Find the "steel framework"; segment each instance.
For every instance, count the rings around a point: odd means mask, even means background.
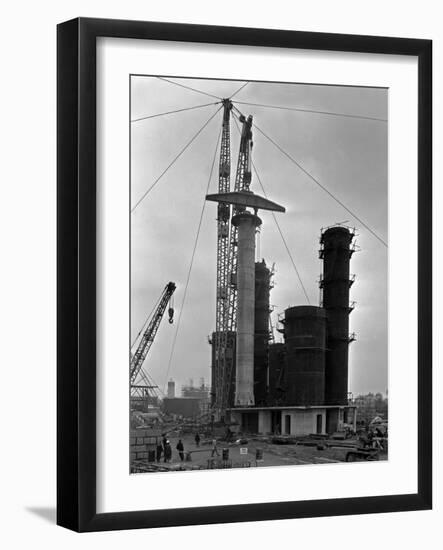
[[[231,206],[226,203],[219,203],[217,219],[217,289],[214,379],[215,386],[214,407],[221,416],[228,405],[233,374],[236,324],[237,296],[236,280],[238,235],[237,228],[231,224]],[[243,124],[240,143],[240,147],[235,180],[234,191],[249,191],[251,180],[252,117],[246,118],[241,114],[239,120]],[[224,99],[223,127],[219,169],[219,193],[225,193],[230,191],[230,175],[231,167],[230,144],[230,117],[232,106],[230,99]],[[234,213],[238,213],[240,207],[233,207]]]
[[[228,322],[227,315],[228,311],[229,277],[228,269],[230,252],[229,248],[230,220],[231,209],[229,204],[219,202],[217,213],[217,261],[216,316],[215,349],[213,382],[215,386],[214,407],[220,411],[223,407],[223,386],[224,372],[229,366],[229,360],[227,356],[228,340]],[[226,98],[223,102],[223,121],[222,136],[219,165],[219,183],[218,188],[219,192],[230,192],[231,155],[230,148],[230,115],[232,108],[232,102]]]
[[[135,385],[135,382],[138,376],[142,371],[142,367],[159,327],[161,320],[171,298],[176,288],[175,283],[169,282],[165,287],[161,296],[159,303],[152,316],[147,326],[139,343],[135,353],[132,355],[130,365],[130,379],[131,387]]]

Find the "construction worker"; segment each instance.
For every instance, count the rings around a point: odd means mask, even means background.
[[[214,438],[212,441],[212,448],[211,457],[215,456],[214,455],[215,453],[218,457],[219,455],[217,447],[217,440]]]
[[[228,426],[226,432],[226,436],[225,438],[227,442],[228,442],[232,441],[233,435],[233,434]]]
[[[160,462],[162,454],[163,454],[163,446],[161,442],[159,440],[156,447],[156,458],[157,462]]]
[[[169,440],[166,440],[166,442],[164,448],[164,462],[170,462],[172,455],[172,449]]]
[[[180,459],[182,462],[184,459],[184,446],[181,439],[180,438],[176,447],[179,453]]]
[[[197,447],[199,447],[200,441],[200,436],[198,432],[197,432],[195,436],[195,442]]]

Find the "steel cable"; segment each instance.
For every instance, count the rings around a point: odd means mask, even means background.
[[[194,92],[202,94],[220,100],[223,98],[214,95],[194,88],[175,82],[163,77],[157,77],[158,79],[180,87],[194,91]]]
[[[303,292],[309,305],[310,305],[310,300],[298,269],[294,260],[292,256],[276,216],[274,212],[271,212],[273,218],[283,242],[283,243],[288,254],[291,262],[293,266]],[[251,158],[251,163],[255,173],[257,177],[257,179],[266,199],[267,195],[263,184],[256,168],[255,164]],[[235,124],[240,134],[242,134],[238,124],[236,120],[234,119]]]
[[[343,208],[364,227],[378,240],[388,249],[387,243],[358,216],[339,199],[323,185],[309,172],[274,140],[255,124],[252,125],[283,154],[293,163],[318,186]],[[234,106],[234,108],[240,115],[244,116],[238,108]]]
[[[166,385],[174,354],[178,334],[182,317],[191,275],[193,265],[198,242],[203,219],[203,217],[206,205],[206,196],[208,193],[213,172],[219,144],[222,131],[220,130],[217,141],[213,159],[211,168],[206,188],[205,197],[202,206],[195,240],[189,266],[182,300],[178,319],[170,354],[163,388],[166,389]]]
[[[375,117],[361,115],[357,115],[345,113],[341,113],[309,109],[270,105],[254,103],[246,102],[236,101],[232,103],[234,103],[251,106],[283,110],[300,112],[304,112],[314,114],[319,114],[331,116],[369,120],[381,122],[388,122],[386,119]]]
[[[167,167],[140,198],[139,199],[131,210],[131,213],[133,213],[139,205],[146,197],[152,190],[157,184],[160,180],[187,149],[217,114],[221,110],[222,106],[220,106],[191,139],[181,150],[175,158],[171,162]]]
[[[220,103],[220,101],[216,102],[185,108],[175,110],[142,117],[141,117],[131,120],[131,123],[133,123],[162,116],[178,113],[186,111],[195,110],[200,108],[207,107],[212,105],[216,105]]]

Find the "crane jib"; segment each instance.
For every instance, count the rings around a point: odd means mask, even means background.
[[[133,385],[138,375],[153,342],[162,318],[176,288],[175,283],[169,282],[165,287],[162,293],[160,301],[149,322],[146,329],[143,334],[136,351],[131,359],[130,368],[130,379],[131,385]],[[172,323],[173,319],[174,311],[173,307],[169,307],[169,322]]]

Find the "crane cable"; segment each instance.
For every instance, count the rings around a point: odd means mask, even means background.
[[[206,195],[208,194],[218,150],[222,130],[221,128],[218,136],[211,168],[206,188],[205,197],[203,202],[198,225],[192,253],[187,275],[185,286],[178,319],[172,345],[163,387],[166,388],[166,385],[174,354],[177,337],[179,330],[188,288],[198,242],[203,219],[203,217],[206,205]]]
[[[194,91],[194,92],[202,94],[220,100],[222,100],[222,98],[206,92],[178,83],[170,80],[166,78],[157,76],[158,79],[180,87]]]
[[[334,200],[341,206],[352,216],[364,227],[378,240],[387,248],[388,246],[386,242],[373,230],[358,216],[352,211],[339,199],[332,193],[323,185],[309,172],[298,162],[290,155],[262,130],[256,125],[253,126],[288,158],[303,172],[315,183]]]
[[[178,110],[169,111],[152,115],[145,116],[141,117],[131,120],[131,123],[133,123],[162,116],[167,115],[178,113],[191,110],[195,110],[200,108],[207,107],[212,105],[216,105],[222,103],[219,101],[215,102],[186,108],[176,109]]]
[[[283,242],[284,245],[294,269],[306,299],[309,305],[311,303],[304,284],[303,283],[301,276],[291,253],[288,246],[276,216],[274,212],[271,212],[273,218]],[[258,173],[257,169],[253,160],[251,158],[251,163],[255,173],[257,177],[257,179],[266,199],[267,195],[264,186]],[[236,119],[234,118],[235,125],[241,136],[240,129]]]
[[[285,248],[296,273],[298,279],[309,306],[311,304],[310,300],[300,274],[293,257],[291,253],[281,228],[276,216],[274,212],[271,212],[273,218],[279,233],[282,239]],[[253,168],[259,182],[261,188],[266,199],[267,195],[256,167],[254,162],[251,161]]]
[[[339,199],[323,185],[309,172],[274,140],[255,124],[253,124],[256,129],[280,151],[284,155],[302,171],[311,180],[332,198],[336,202],[341,206],[375,237],[378,240],[388,249],[387,243],[358,216]],[[239,109],[234,106],[234,109],[243,116],[244,116]]]
[[[263,104],[246,102],[239,101],[235,101],[234,103],[251,106],[266,108],[299,112],[304,112],[314,114],[319,114],[331,116],[360,119],[376,121],[381,122],[388,122],[388,120],[386,119],[376,117],[343,113],[324,111],[310,109],[281,106]]]
[[[143,194],[132,208],[130,213],[133,213],[140,204],[152,190],[166,173],[178,159],[188,148],[206,127],[222,108],[222,104],[212,115],[191,139],[180,151],[177,155],[160,175]]]
[[[229,98],[230,100],[242,90],[249,84],[249,81],[248,81],[235,91]]]
[[[198,109],[214,105],[220,104],[222,100],[218,100],[220,101],[200,105],[168,111],[152,115],[148,115],[131,120],[131,123],[133,123],[162,116]],[[250,83],[246,82],[232,94],[229,98],[230,99],[236,95],[244,88]],[[198,91],[191,88],[194,91]],[[198,93],[204,93],[203,91]],[[170,83],[177,84],[172,82]]]

